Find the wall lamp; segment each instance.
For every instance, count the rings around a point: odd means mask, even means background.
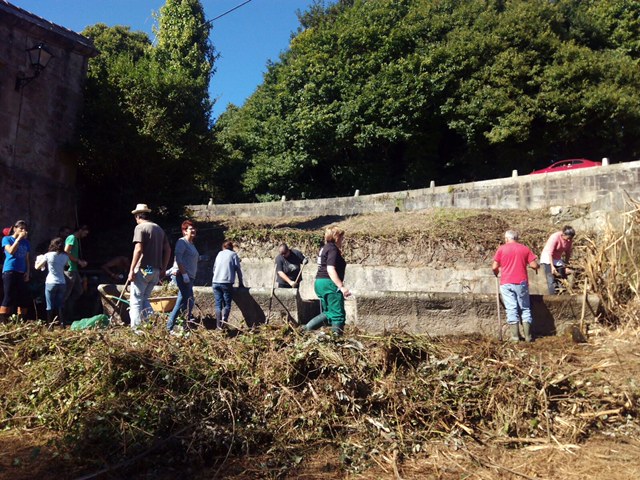
[[[41,42],[31,48],[26,50],[29,56],[30,64],[34,71],[34,75],[27,77],[25,76],[24,72],[19,72],[16,79],[15,90],[18,91],[23,87],[39,76],[39,75],[47,66],[49,62],[54,56],[51,52],[46,49],[44,43]]]

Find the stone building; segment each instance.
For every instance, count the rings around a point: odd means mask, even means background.
[[[5,1],[0,0],[0,227],[11,226],[18,218],[29,221],[32,246],[44,241],[55,235],[61,225],[75,226],[77,149],[76,126],[83,100],[83,86],[86,76],[88,59],[98,53],[90,40],[65,28],[52,23]],[[37,62],[39,53],[40,67]]]

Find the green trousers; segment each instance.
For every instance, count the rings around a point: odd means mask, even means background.
[[[320,300],[321,308],[331,326],[333,331],[342,331],[346,320],[346,316],[344,304],[344,297],[342,293],[331,279],[320,278],[315,280],[314,287],[315,292]]]

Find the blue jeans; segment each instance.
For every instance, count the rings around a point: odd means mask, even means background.
[[[520,284],[505,284],[500,286],[500,291],[506,312],[508,324],[518,324],[521,317],[523,323],[532,323],[532,318],[530,304],[530,299],[528,283],[524,282]]]
[[[130,310],[131,328],[135,330],[139,327],[143,320],[147,318],[152,311],[152,308],[149,299],[154,288],[158,283],[160,272],[158,268],[151,269],[151,273],[147,273],[142,267],[136,273],[133,281],[131,285],[130,306]]]
[[[191,320],[192,310],[194,304],[193,283],[193,279],[190,279],[190,283],[185,283],[181,274],[175,276],[179,291],[176,304],[169,317],[167,324],[167,329],[171,331],[175,325],[178,315],[187,310],[186,321]]]
[[[63,308],[64,304],[64,299],[66,291],[66,284],[45,284],[46,311],[57,311]]]
[[[222,322],[227,322],[230,313],[232,297],[233,287],[232,283],[213,283],[213,291],[214,295],[216,316],[220,316]]]

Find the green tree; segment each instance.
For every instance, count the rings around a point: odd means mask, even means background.
[[[211,102],[208,95],[208,83],[213,72],[214,50],[208,40],[209,28],[198,0],[167,0],[158,17],[157,35],[158,45],[154,48],[145,33],[131,31],[126,27],[108,27],[98,24],[82,32],[93,40],[101,55],[89,61],[85,111],[81,124],[82,161],[80,168],[83,202],[87,207],[86,213],[102,223],[110,219],[117,223],[130,210],[130,206],[143,201],[153,205],[166,207],[169,213],[180,214],[185,203],[198,202],[206,198],[208,170],[215,147],[210,129]]]
[[[618,0],[610,2],[567,0],[458,1],[442,0],[357,0],[333,3],[315,2],[307,12],[300,14],[302,27],[278,62],[269,65],[263,83],[241,108],[234,109],[216,129],[226,154],[243,174],[242,183],[246,196],[265,200],[285,194],[290,198],[352,193],[354,187],[369,192],[426,186],[431,179],[444,183],[508,175],[513,167],[525,172],[552,159],[570,156],[636,158],[640,152],[640,78],[638,74],[638,2]]]

